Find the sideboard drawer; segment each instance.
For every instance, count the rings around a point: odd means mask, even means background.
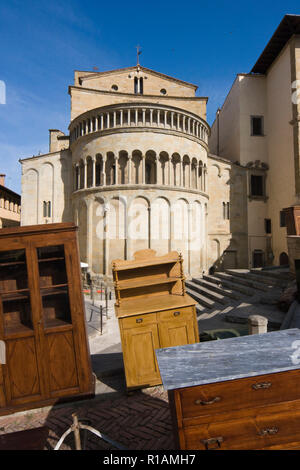
[[[214,449],[227,450],[231,450],[239,449],[243,450],[252,449],[262,449],[277,445],[299,441],[300,437],[300,411],[278,413],[266,415],[261,415],[254,418],[237,420],[218,423],[212,423],[195,427],[184,428],[185,450],[210,450]]]
[[[152,324],[157,322],[157,317],[156,313],[150,313],[152,314],[131,316],[124,318],[121,319],[121,323],[124,329],[135,328],[141,326]]]
[[[159,316],[159,320],[162,321],[167,321],[178,318],[178,319],[183,318],[190,317],[193,313],[193,307],[184,307],[182,308],[172,309],[165,311],[163,311],[158,314]]]
[[[257,406],[294,400],[298,399],[300,395],[300,370],[285,372],[259,376],[216,383],[205,385],[201,385],[184,389],[178,391],[180,397],[182,413],[182,418],[191,418],[245,408],[250,408]]]

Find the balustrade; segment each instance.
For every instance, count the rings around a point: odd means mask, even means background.
[[[133,105],[116,105],[94,109],[83,115],[77,117],[70,125],[70,138],[71,144],[81,137],[95,132],[112,131],[127,127],[150,127],[159,128],[165,131],[169,130],[190,136],[207,144],[209,132],[209,127],[206,121],[195,115],[186,111],[160,105],[146,105],[141,103]]]

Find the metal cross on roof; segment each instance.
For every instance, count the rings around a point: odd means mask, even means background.
[[[142,52],[140,46],[138,45],[136,46],[137,52],[137,65],[141,65],[139,63],[139,56],[141,53]]]

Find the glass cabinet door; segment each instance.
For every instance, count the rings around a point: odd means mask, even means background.
[[[32,330],[33,327],[32,322],[30,295],[28,285],[28,279],[26,258],[25,249],[0,251],[0,295],[2,306],[4,334],[7,335]]]
[[[48,328],[60,326],[66,324],[71,324],[71,318],[68,287],[68,281],[65,260],[64,245],[58,245],[56,246],[46,246],[37,248],[38,263],[39,271],[39,282],[42,305],[42,315],[44,328]]]

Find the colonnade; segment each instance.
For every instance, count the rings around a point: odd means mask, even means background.
[[[178,153],[169,154],[163,151],[158,154],[151,150],[144,153],[138,150],[132,152],[122,151],[117,153],[109,152],[83,158],[73,166],[74,190],[104,186],[128,184],[149,184],[178,187],[206,192],[207,188],[207,165],[197,158],[186,155],[181,155]]]

